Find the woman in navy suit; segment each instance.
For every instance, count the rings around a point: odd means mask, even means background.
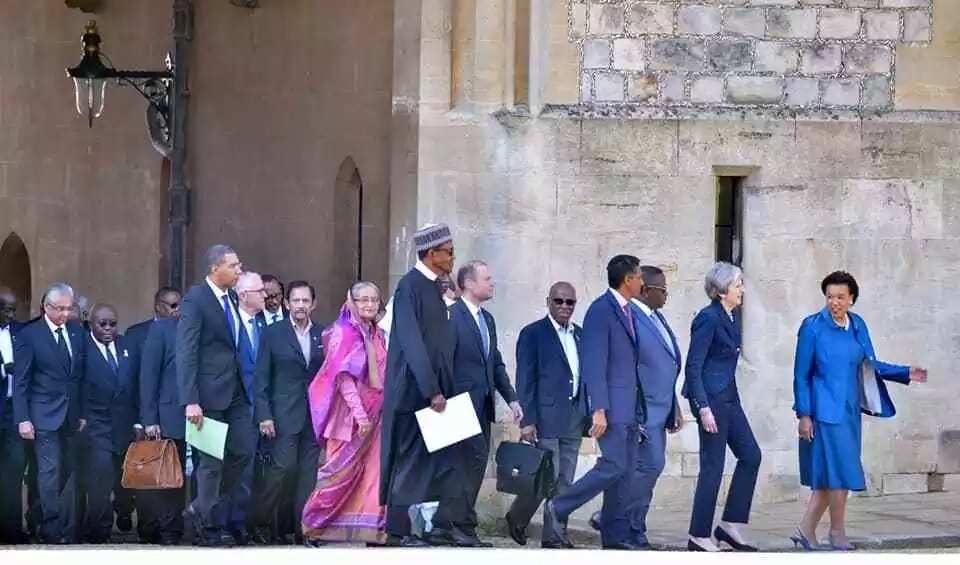
[[[745,539],[740,527],[748,522],[761,456],[760,450],[741,404],[735,376],[741,343],[739,309],[744,291],[741,269],[731,264],[720,261],[711,268],[705,277],[705,290],[712,303],[699,312],[692,324],[690,345],[685,368],[685,380],[682,393],[690,402],[691,409],[700,424],[700,466],[689,533],[688,549],[694,551],[719,551],[711,536],[715,507],[722,479],[727,445],[737,460],[721,523],[712,531],[718,542],[724,542],[739,551],[757,551]]]
[[[795,412],[798,418],[800,472],[801,484],[812,489],[805,515],[791,539],[806,550],[818,549],[815,533],[818,522],[829,506],[830,510],[830,548],[837,550],[852,550],[845,534],[844,519],[848,492],[866,490],[861,461],[861,411],[879,417],[891,417],[896,413],[883,381],[890,380],[904,384],[927,381],[926,369],[888,364],[877,360],[866,324],[862,318],[849,311],[858,298],[859,288],[854,276],[839,270],[828,276],[820,283],[827,304],[820,312],[807,317],[800,325],[794,371]]]

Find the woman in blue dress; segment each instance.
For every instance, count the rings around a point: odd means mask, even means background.
[[[884,363],[877,360],[866,324],[862,318],[850,311],[859,294],[859,287],[853,276],[843,271],[837,271],[827,276],[820,285],[827,304],[820,312],[807,317],[800,325],[794,371],[795,411],[798,419],[800,474],[802,485],[810,487],[812,491],[804,517],[791,539],[806,550],[817,550],[816,527],[825,511],[830,508],[830,548],[836,550],[852,550],[845,534],[844,521],[848,492],[866,490],[861,460],[861,411],[879,417],[892,417],[895,411],[884,383],[885,379],[905,384],[927,381],[926,369]],[[871,377],[861,378],[862,369]],[[861,401],[862,390],[869,391]]]

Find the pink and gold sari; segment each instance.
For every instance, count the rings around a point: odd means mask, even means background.
[[[378,495],[380,462],[381,420],[383,397],[383,380],[386,370],[386,344],[381,330],[374,324],[365,324],[360,321],[353,303],[349,296],[336,322],[324,331],[323,338],[326,354],[325,362],[310,385],[308,393],[314,429],[318,439],[326,442],[326,461],[318,471],[316,486],[304,508],[302,519],[303,534],[310,539],[333,541],[382,543],[386,541],[385,526],[385,508],[379,505]],[[372,426],[368,433],[360,434],[359,425],[368,423]]]

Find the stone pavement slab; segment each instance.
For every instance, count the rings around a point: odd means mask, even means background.
[[[848,503],[847,528],[848,536],[856,548],[873,550],[894,549],[960,547],[960,491],[875,497],[852,496]],[[805,501],[754,505],[749,528],[750,538],[762,551],[785,551],[794,549],[789,537],[794,530],[805,509]],[[686,548],[689,511],[652,510],[648,517],[648,537],[655,547],[677,550]],[[578,545],[597,548],[600,544],[599,536],[584,520],[572,520],[569,526],[571,539]],[[527,546],[538,546],[540,523],[535,521],[528,529],[530,541]],[[826,540],[830,517],[825,515],[818,531],[818,538]],[[497,536],[505,536],[505,523],[501,518],[497,523]],[[718,507],[717,520],[722,512]]]

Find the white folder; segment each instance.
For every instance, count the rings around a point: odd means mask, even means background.
[[[469,393],[463,393],[446,400],[446,405],[444,411],[439,413],[428,407],[420,410],[415,413],[419,427],[428,451],[432,453],[441,449],[482,433],[479,421],[472,403]]]
[[[882,403],[875,368],[873,364],[869,359],[865,359],[862,363],[860,369],[860,377],[859,381],[860,389],[860,403],[861,409],[872,415],[878,415],[882,413]]]

